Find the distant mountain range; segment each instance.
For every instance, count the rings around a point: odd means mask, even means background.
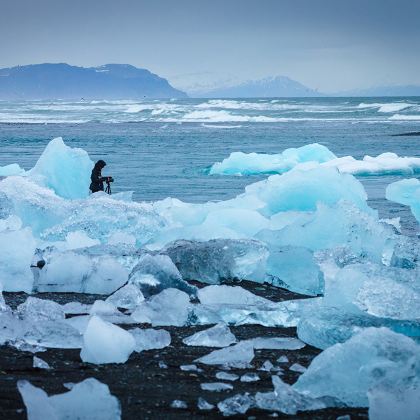
[[[219,88],[196,94],[192,94],[190,96],[216,98],[239,98],[262,97],[312,97],[325,96],[317,91],[307,87],[296,81],[284,76],[279,76],[275,77],[271,77],[258,80],[245,82],[231,87]]]
[[[76,100],[85,99],[103,99],[107,100],[118,99],[172,98],[179,98],[188,97],[185,93],[172,87],[167,80],[156,75],[145,69],[141,69],[127,64],[109,64],[98,67],[84,68],[61,63],[59,64],[41,64],[21,66],[0,69],[0,99],[15,100],[56,99]]]

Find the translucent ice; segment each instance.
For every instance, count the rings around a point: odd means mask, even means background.
[[[202,390],[208,391],[219,392],[227,390],[232,390],[233,388],[234,387],[230,384],[219,382],[216,382],[212,383],[202,383],[200,386]]]
[[[39,358],[35,356],[33,358],[33,366],[34,368],[43,369],[47,369],[47,370],[51,369],[50,365],[46,362],[40,358]]]
[[[208,305],[216,304],[241,305],[250,305],[261,306],[274,304],[269,300],[254,294],[239,286],[216,285],[212,285],[199,289],[197,295],[201,303]]]
[[[238,394],[222,401],[217,404],[218,408],[223,414],[225,416],[231,416],[237,414],[245,414],[249,409],[255,405],[255,399],[247,393],[245,394]]]
[[[35,165],[33,169],[28,172],[29,176],[41,185],[45,186],[54,190],[56,194],[62,197],[70,199],[83,198],[87,197],[89,193],[90,175],[93,164],[86,151],[77,148],[73,149],[65,145],[62,138],[54,138],[47,146]]]
[[[401,204],[410,206],[412,213],[420,223],[420,180],[413,178],[411,179],[406,179],[399,181],[393,183],[387,186],[386,191],[386,197],[387,199]]]
[[[205,330],[200,331],[188,337],[183,339],[184,343],[190,346],[222,347],[225,347],[237,342],[236,338],[231,332],[228,326],[224,324],[217,324],[215,326]]]
[[[235,381],[240,377],[238,375],[222,371],[216,373],[216,378],[220,380]]]
[[[238,344],[218,350],[216,350],[196,360],[196,361],[204,364],[213,365],[219,365],[232,367],[243,368],[249,366],[254,357],[254,351],[252,343],[246,342],[239,342]]]
[[[137,322],[144,323],[149,323],[155,326],[163,326],[167,325],[182,326],[187,323],[191,307],[189,297],[186,293],[174,288],[168,288],[158,294],[151,297],[148,301],[142,302],[132,314],[132,318]]]
[[[213,284],[217,284],[224,280],[243,279],[251,280],[262,282],[265,276],[265,263],[268,255],[268,251],[265,245],[257,241],[246,240],[218,239],[207,241],[192,241],[180,240],[166,246],[163,251],[168,254],[179,270],[185,280],[198,280],[205,283]]]
[[[329,396],[333,397],[350,406],[357,407],[368,407],[368,390],[377,386],[385,384],[391,389],[400,381],[410,382],[419,378],[418,368],[419,364],[420,347],[413,340],[384,328],[367,328],[354,336],[344,343],[335,345],[325,350],[313,360],[311,364],[293,386],[293,389],[313,398]]]
[[[255,373],[247,373],[243,375],[242,375],[240,379],[241,382],[255,382],[260,380],[260,377]]]
[[[199,397],[197,404],[197,406],[199,410],[211,410],[215,407],[214,405],[209,403],[201,397]]]
[[[299,411],[314,410],[325,408],[326,404],[319,399],[313,398],[312,397],[298,392],[291,386],[282,381],[278,376],[273,376],[272,379],[274,387],[274,392],[262,393],[257,393],[255,399],[257,407],[265,410],[276,411],[280,411],[285,414],[294,415]]]
[[[40,420],[45,419],[58,420],[71,419],[76,418],[80,420],[119,420],[121,417],[121,409],[118,399],[110,394],[108,386],[93,378],[89,378],[79,383],[74,385],[70,391],[62,394],[53,395],[49,397],[42,389],[34,386],[29,382],[25,380],[20,380],[17,385],[27,410],[28,420]]]
[[[51,300],[40,299],[32,296],[29,296],[24,303],[21,304],[17,307],[16,312],[20,318],[28,321],[35,322],[50,320],[52,321],[57,320],[64,320],[65,316],[65,312],[61,305]]]
[[[156,330],[154,329],[144,329],[137,328],[129,330],[135,340],[135,351],[140,352],[145,350],[156,349],[161,349],[166,347],[170,345],[171,341],[171,337],[169,332],[163,329]]]
[[[137,264],[133,269],[129,277],[129,281],[139,287],[142,292],[145,296],[148,296],[156,294],[167,288],[176,288],[190,294],[194,293],[196,289],[183,280],[177,268],[172,261],[167,255],[153,255],[144,253],[140,258]]]
[[[128,332],[119,327],[107,322],[94,315],[89,322],[83,337],[83,345],[80,356],[83,361],[96,364],[113,363],[125,363],[132,352],[134,351],[136,344],[134,337]]]
[[[141,291],[136,285],[132,284],[126,284],[111,295],[105,301],[112,303],[116,307],[130,310],[131,311],[133,310],[144,301],[144,297]]]
[[[305,343],[298,339],[293,337],[258,337],[251,340],[255,349],[273,349],[280,350],[278,349],[291,350],[297,350],[305,347]]]
[[[9,291],[20,291],[31,292],[33,285],[33,276],[30,267],[36,246],[36,242],[29,227],[21,228],[21,223],[19,219],[12,216],[0,224],[0,278],[4,290]]]

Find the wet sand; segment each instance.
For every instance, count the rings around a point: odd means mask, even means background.
[[[280,364],[284,372],[281,377],[286,382],[291,384],[295,382],[300,374],[287,369],[295,362],[307,367],[320,350],[308,345],[300,350],[256,350],[252,369],[232,369],[228,372],[240,375],[250,372],[255,372],[261,377],[260,381],[248,383],[237,381],[231,383],[235,389],[229,391],[215,392],[202,391],[199,384],[207,382],[222,382],[214,377],[221,368],[198,364],[202,372],[181,371],[180,366],[194,363],[195,359],[211,352],[212,348],[187,346],[182,343],[182,339],[209,326],[194,326],[192,327],[162,327],[170,332],[172,340],[171,345],[163,349],[133,353],[125,364],[95,365],[81,362],[79,355],[81,350],[51,349],[36,355],[44,360],[52,367],[51,371],[32,368],[33,354],[28,352],[22,352],[8,346],[0,346],[0,419],[26,419],[26,411],[16,386],[18,380],[27,379],[34,385],[42,388],[50,395],[68,391],[62,384],[70,382],[79,382],[87,378],[93,377],[108,385],[112,394],[118,398],[121,404],[123,419],[186,418],[224,417],[217,408],[210,411],[203,411],[196,408],[199,396],[213,404],[239,393],[251,393],[272,391],[271,373],[259,370],[264,361],[269,360],[276,365],[275,361],[282,355],[286,355],[290,362]],[[247,325],[230,328],[239,340],[262,336],[267,337],[296,337],[296,328],[271,328],[254,325]],[[334,408],[299,413],[295,416],[288,416],[278,413],[279,418],[326,419],[335,419],[339,416],[348,414],[353,418],[367,418],[367,409]],[[275,301],[304,297],[279,288],[242,281],[240,285],[254,293]],[[92,303],[99,296],[56,293],[36,294],[35,296],[64,303],[76,300],[86,303]],[[14,308],[25,300],[28,295],[21,293],[4,293],[6,302]],[[248,411],[242,418],[272,418],[272,412],[253,409]],[[186,401],[188,409],[170,408],[171,402],[176,399]],[[159,362],[165,363],[167,368],[159,367]],[[144,329],[151,325],[136,325]],[[129,329],[134,326],[122,326]]]

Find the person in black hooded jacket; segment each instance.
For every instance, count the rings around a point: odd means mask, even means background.
[[[95,164],[91,174],[91,178],[90,191],[93,193],[100,191],[104,191],[104,182],[109,178],[107,177],[102,177],[101,170],[106,166],[106,162],[102,160],[98,160]]]

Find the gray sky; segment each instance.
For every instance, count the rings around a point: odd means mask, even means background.
[[[126,63],[145,68],[167,78],[176,87],[193,90],[208,86],[217,86],[270,76],[284,75],[325,92],[392,84],[420,84],[420,0],[147,0],[0,0],[0,67],[47,62],[63,62],[83,66],[94,66],[109,63]]]

